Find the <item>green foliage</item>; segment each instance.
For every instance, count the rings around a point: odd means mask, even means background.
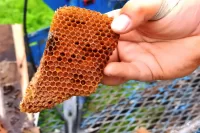
[[[28,0],[27,19],[27,29],[29,33],[32,32],[33,32],[42,28],[44,28],[50,25],[52,18],[54,12],[41,0]],[[23,12],[24,0],[0,0],[0,24],[11,24],[18,23],[22,24],[23,22]]]

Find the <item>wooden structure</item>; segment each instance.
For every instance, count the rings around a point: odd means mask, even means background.
[[[28,71],[25,51],[23,34],[22,25],[17,24],[15,25],[0,25],[0,80],[0,121],[2,121],[2,124],[9,133],[18,133],[25,132],[23,131],[28,129],[26,128],[30,128],[34,127],[33,120],[34,122],[33,116],[34,115],[30,114],[21,113],[19,109],[19,104],[21,100],[23,93],[24,93],[29,81],[28,80]]]

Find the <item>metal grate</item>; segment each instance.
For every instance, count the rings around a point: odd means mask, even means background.
[[[119,86],[113,87],[106,86],[100,85],[96,93],[88,98],[83,111],[84,111],[83,121],[81,127],[85,132],[90,133],[127,133],[132,132],[139,127],[145,127],[153,133],[164,133],[171,130],[183,125],[196,117],[200,116],[200,69],[197,69],[194,73],[186,77],[178,79],[171,81],[161,81],[149,83],[138,82],[134,81],[130,81],[125,84]],[[200,131],[196,131],[196,133],[200,132]]]

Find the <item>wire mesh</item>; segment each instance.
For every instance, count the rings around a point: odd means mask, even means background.
[[[38,126],[40,127],[40,131],[43,133],[65,133],[65,127],[64,129],[65,122],[61,117],[58,111],[56,110],[63,110],[63,104],[60,104],[55,107],[56,108],[48,109],[44,110],[40,112],[40,118],[39,116]],[[62,111],[61,113],[63,113]]]
[[[200,96],[200,69],[198,69],[190,75],[183,78],[173,80],[169,81],[160,81],[148,83],[143,82],[131,81],[128,82],[119,86],[113,86],[115,87],[100,85],[96,93],[87,98],[87,101],[84,105],[81,127],[86,133],[128,133],[132,132],[136,130],[140,127],[145,127],[153,133],[165,133],[177,128],[196,118],[200,115]],[[40,119],[40,125],[43,131],[52,132],[56,129],[62,129],[64,121],[63,120],[53,121],[46,119],[47,118],[51,119],[54,111],[50,111],[46,114],[41,114]],[[35,57],[40,58],[39,54],[35,54]],[[33,41],[41,39],[39,38],[33,38]],[[200,133],[200,126],[198,131],[192,133]],[[54,118],[58,118],[58,115],[55,116]],[[31,50],[34,50],[33,46]],[[45,118],[43,121],[41,118]]]
[[[200,69],[198,69],[190,75],[186,77],[169,81],[160,81],[148,83],[134,81],[130,81],[122,85],[113,87],[109,86],[99,85],[97,92],[88,98],[84,108],[84,113],[83,120],[81,125],[81,129],[88,133],[127,133],[132,132],[136,130],[140,127],[145,127],[153,133],[165,133],[183,125],[197,117],[200,116],[200,75]],[[200,130],[195,132],[200,133]]]

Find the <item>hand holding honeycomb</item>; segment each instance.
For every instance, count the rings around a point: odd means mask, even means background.
[[[106,15],[103,15],[97,12],[77,7],[67,7],[65,6],[60,8],[55,12],[52,23],[50,28],[49,35],[43,56],[41,60],[40,65],[37,71],[31,81],[26,91],[25,98],[24,96],[20,106],[20,111],[25,112],[34,113],[42,110],[51,108],[57,104],[61,103],[66,100],[73,96],[88,96],[92,93],[94,93],[97,87],[103,76],[103,71],[112,53],[117,46],[119,35],[115,33],[111,30],[111,26],[112,18],[110,18]]]

